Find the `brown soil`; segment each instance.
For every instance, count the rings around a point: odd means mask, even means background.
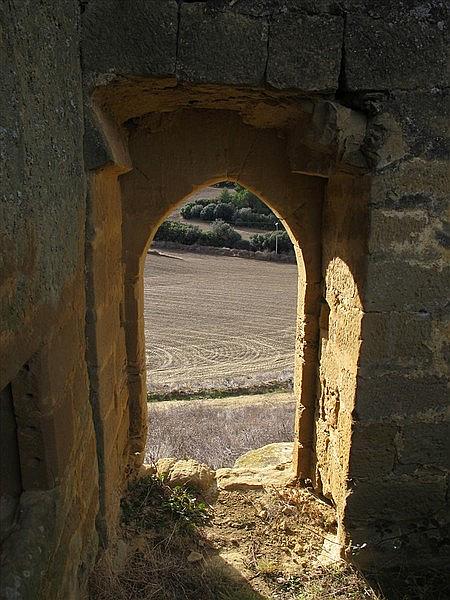
[[[214,516],[210,526],[203,528],[204,534],[212,549],[217,551],[219,557],[239,573],[250,586],[264,598],[292,598],[294,587],[301,588],[301,578],[305,578],[305,566],[309,572],[306,577],[311,577],[312,571],[324,569],[317,561],[321,552],[323,540],[327,533],[334,533],[335,523],[333,509],[312,497],[306,490],[296,489],[287,489],[278,491],[274,489],[263,491],[243,491],[221,492],[214,506]],[[207,560],[217,560],[213,551]]]

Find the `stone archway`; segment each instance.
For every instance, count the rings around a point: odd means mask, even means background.
[[[99,544],[108,545],[118,519],[120,495],[140,460],[142,408],[138,401],[140,358],[127,341],[140,333],[127,308],[139,298],[126,298],[125,291],[138,290],[138,268],[124,270],[122,176],[134,169],[127,144],[147,120],[164,123],[187,110],[233,113],[242,130],[268,140],[277,164],[283,162],[287,180],[281,185],[289,204],[281,208],[300,243],[310,217],[306,197],[288,193],[294,178],[323,188],[320,248],[300,249],[309,278],[298,337],[307,341],[302,369],[320,352],[319,368],[302,374],[315,387],[313,454],[308,471],[316,488],[335,500],[340,521],[340,541],[354,562],[382,569],[393,564],[447,565],[449,552],[448,263],[448,154],[445,135],[448,117],[445,63],[446,7],[438,0],[425,12],[417,1],[376,6],[370,0],[322,2],[272,0],[227,2],[62,0],[32,11],[31,2],[1,3],[5,98],[2,156],[6,157],[1,207],[3,272],[1,281],[0,396],[6,404],[9,452],[17,464],[8,474],[15,519],[2,551],[2,587],[23,598],[83,596]],[[36,435],[29,437],[30,460],[46,458],[39,489],[20,489],[15,430],[27,437],[30,424]],[[34,409],[19,423],[11,417],[11,407],[23,397],[13,389],[27,365],[31,367]],[[281,195],[256,177],[244,176],[230,154],[233,175],[275,205]],[[219,167],[204,171],[199,164],[194,186],[219,176]],[[142,189],[152,187],[156,199],[165,182],[142,177]],[[245,165],[268,144],[249,145]],[[162,153],[158,147],[146,158],[146,172]],[[190,191],[181,186],[172,197],[174,202]],[[301,419],[313,418],[311,405],[301,412]],[[216,150],[204,162],[211,167]]]
[[[125,308],[126,322],[137,335],[127,338],[127,349],[129,360],[133,367],[145,357],[143,336],[142,277],[143,256],[158,226],[180,201],[205,183],[213,183],[225,178],[238,181],[256,193],[285,221],[294,242],[300,266],[299,305],[299,328],[303,329],[298,347],[295,368],[300,401],[299,412],[301,422],[298,458],[298,473],[301,478],[309,477],[309,466],[313,435],[312,430],[316,365],[317,324],[313,316],[317,311],[316,301],[320,276],[320,222],[324,183],[322,179],[303,176],[290,176],[283,148],[283,140],[278,141],[272,132],[258,130],[241,123],[236,114],[216,111],[187,111],[180,114],[157,118],[157,127],[152,129],[152,117],[140,124],[135,131],[130,132],[129,149],[134,168],[130,173],[121,177],[123,217],[123,250],[127,299]],[[139,364],[140,382],[136,395],[130,394],[131,406],[142,404],[144,397],[144,364]],[[133,439],[140,439],[133,427],[139,423],[139,419],[130,425]],[[305,330],[304,314],[312,315]],[[152,181],[159,182],[155,190]],[[147,160],[151,156],[158,157],[152,161]]]
[[[341,541],[353,561],[382,569],[394,564],[447,566],[449,553],[448,262],[448,95],[445,66],[446,6],[439,0],[424,11],[421,2],[375,3],[368,0],[328,2],[270,0],[229,2],[60,0],[33,10],[30,2],[1,3],[5,99],[2,156],[6,157],[1,204],[2,247],[0,397],[6,404],[9,452],[17,464],[7,475],[16,515],[2,550],[2,592],[25,598],[82,596],[100,543],[107,545],[117,523],[120,495],[139,462],[140,431],[130,437],[130,403],[140,385],[138,356],[132,356],[127,338],[138,335],[136,320],[127,320],[125,290],[137,289],[138,270],[129,270],[125,283],[120,177],[133,169],[127,142],[144,115],[176,119],[181,110],[228,111],[282,151],[290,177],[323,178],[326,190],[321,212],[321,252],[314,253],[320,266],[312,270],[314,257],[303,255],[305,266],[319,275],[305,291],[318,299],[305,305],[298,336],[309,340],[308,353],[320,353],[319,370],[307,375],[318,382],[315,404],[314,460],[310,462],[314,485],[335,500],[341,524]],[[29,437],[30,460],[46,458],[38,488],[20,490],[15,431],[28,436],[29,424],[36,434]],[[11,415],[15,383],[30,365],[34,407],[19,424]],[[310,213],[294,194],[286,208],[294,234]],[[245,183],[275,204],[279,196],[250,177]],[[131,423],[141,423],[140,405],[134,401]],[[198,174],[197,186],[218,175],[215,171]],[[157,191],[161,182],[143,180]],[[159,157],[158,148],[147,164]]]
[[[359,346],[359,330],[362,312],[357,283],[362,276],[365,243],[364,230],[364,188],[355,186],[352,174],[335,175],[333,186],[325,176],[335,160],[333,146],[314,151],[314,129],[310,123],[299,147],[291,131],[279,126],[257,127],[244,121],[237,111],[184,108],[175,112],[149,114],[127,122],[127,172],[121,174],[116,166],[94,174],[93,206],[103,207],[110,202],[109,214],[103,214],[98,223],[105,232],[96,239],[114,241],[114,263],[124,265],[116,286],[105,297],[105,305],[97,306],[96,330],[110,331],[112,307],[120,301],[121,310],[118,333],[114,343],[109,337],[108,352],[115,343],[115,351],[127,365],[119,381],[115,372],[112,393],[128,409],[122,413],[121,442],[115,436],[99,439],[105,444],[104,457],[123,449],[121,462],[106,460],[100,474],[116,469],[108,478],[120,479],[120,464],[132,469],[142,462],[146,438],[145,344],[144,340],[142,270],[147,247],[160,224],[179,202],[204,185],[227,179],[239,182],[255,193],[283,219],[293,240],[298,262],[299,284],[295,373],[297,409],[294,461],[297,476],[302,480],[312,480],[317,490],[328,496],[336,504],[338,515],[343,515],[346,486]],[[324,344],[320,342],[320,314],[324,296],[331,305],[329,327],[333,334],[327,344],[327,364],[319,358],[319,346],[324,357]],[[348,354],[346,361],[339,365],[339,340],[333,333],[341,328],[352,332],[346,339]],[[114,507],[105,477],[103,490],[105,523],[112,520]],[[358,216],[358,232],[350,231],[347,216],[353,210]],[[100,367],[98,377],[111,377],[111,368]],[[91,274],[105,269],[104,258]],[[100,324],[103,314],[108,315],[109,327]],[[333,266],[324,271],[324,259]],[[332,262],[338,258],[345,269]],[[129,428],[125,447],[125,427]],[[96,259],[96,250],[92,256],[94,266]],[[336,293],[340,300],[332,303]],[[336,413],[336,394],[339,408]]]

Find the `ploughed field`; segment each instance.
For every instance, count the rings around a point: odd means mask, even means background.
[[[204,255],[182,252],[173,252],[169,254],[147,254],[144,273],[144,307],[146,342],[147,382],[149,391],[157,393],[259,387],[272,382],[282,383],[292,378],[294,353],[297,286],[297,266],[237,258]]]

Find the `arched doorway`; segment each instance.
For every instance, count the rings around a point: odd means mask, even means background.
[[[240,182],[257,195],[283,219],[293,241],[299,265],[299,286],[297,327],[299,343],[296,354],[296,396],[301,405],[298,410],[297,429],[296,469],[301,478],[309,478],[315,404],[315,383],[317,367],[317,300],[320,296],[320,227],[324,181],[319,178],[291,175],[284,150],[284,141],[276,137],[271,131],[257,130],[242,124],[236,115],[218,111],[189,111],[184,114],[159,119],[155,130],[150,123],[136,128],[129,138],[129,149],[135,169],[121,177],[123,220],[123,252],[127,298],[126,307],[126,321],[134,335],[127,337],[127,353],[132,365],[140,364],[140,374],[145,370],[142,275],[143,261],[147,248],[159,225],[181,200],[203,185],[215,183],[225,179]],[[142,377],[133,381],[133,387],[130,391],[130,402],[137,414],[144,410],[141,403],[145,397],[145,383]],[[142,443],[145,439],[145,430],[140,434],[132,428],[138,424],[142,427],[142,419],[131,419],[132,437]],[[160,182],[157,188],[149,184],[150,180]]]
[[[294,468],[299,480],[310,480],[318,491],[333,500],[342,526],[347,490],[347,479],[362,312],[358,283],[363,276],[366,238],[364,181],[350,174],[338,173],[331,178],[304,174],[292,158],[292,139],[278,127],[258,128],[244,123],[237,112],[201,109],[152,114],[127,122],[127,145],[123,165],[95,173],[91,190],[100,199],[92,204],[98,207],[99,238],[115,236],[115,266],[123,265],[123,276],[111,290],[122,298],[112,302],[108,296],[98,315],[106,314],[120,304],[119,336],[115,338],[115,360],[126,361],[126,370],[115,380],[113,393],[122,415],[116,436],[100,436],[111,449],[104,449],[104,456],[114,456],[115,463],[108,459],[100,470],[106,513],[114,508],[106,480],[117,480],[117,472],[126,473],[125,467],[135,469],[143,460],[147,431],[143,302],[143,265],[148,247],[158,227],[178,203],[203,186],[226,180],[239,182],[263,200],[284,222],[294,245],[298,267],[298,298],[296,332],[295,389],[297,412],[295,423]],[[328,367],[319,369],[320,315],[324,301],[329,305],[327,352]],[[339,358],[343,341],[348,352],[348,360],[341,362]],[[301,148],[302,161],[308,156],[308,148]],[[345,544],[345,530],[340,529],[340,542]],[[106,193],[110,204],[101,206]],[[339,397],[339,413],[333,410]],[[111,319],[104,331],[110,333]]]
[[[297,267],[292,245],[280,219],[262,202],[242,186],[224,182],[200,190],[179,205],[158,230],[146,257],[144,269],[144,309],[149,427],[145,461],[152,463],[163,457],[191,458],[215,468],[232,467],[237,458],[250,450],[272,443],[290,444],[293,439],[295,400],[292,392],[297,304]]]

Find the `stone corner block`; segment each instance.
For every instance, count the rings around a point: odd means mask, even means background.
[[[238,85],[259,85],[263,82],[267,57],[267,45],[268,27],[265,20],[259,21],[238,13],[214,11],[202,3],[182,4],[180,11],[180,19],[177,68],[177,76],[179,80],[197,83],[231,84]]]
[[[357,172],[367,168],[361,149],[366,134],[366,120],[364,115],[333,102],[327,101],[323,102],[317,102],[307,124],[303,120],[291,132],[288,139],[288,149],[291,172],[323,177],[328,177],[338,170],[349,172]]]
[[[297,89],[305,91],[335,91],[338,87],[338,82],[340,70],[344,22],[342,17],[336,16],[311,16],[288,12],[275,17],[270,27],[269,56],[267,71],[267,83],[277,89]]]

